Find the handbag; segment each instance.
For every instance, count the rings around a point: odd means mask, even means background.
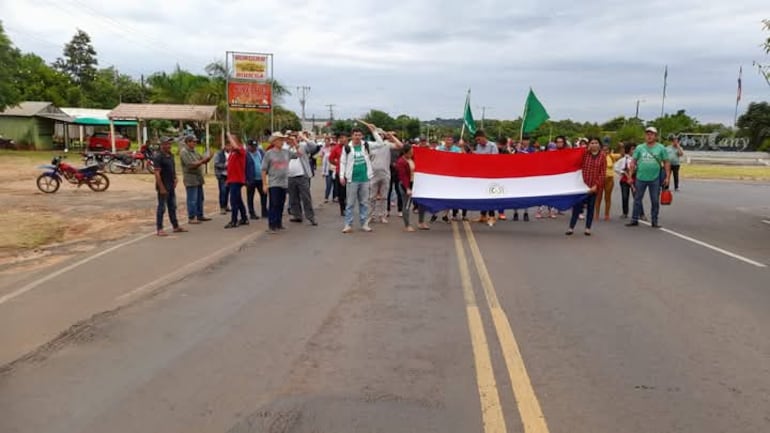
[[[660,204],[663,205],[671,205],[671,204],[673,200],[673,195],[671,191],[667,188],[661,191],[660,198]]]

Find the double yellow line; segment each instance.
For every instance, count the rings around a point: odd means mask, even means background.
[[[506,314],[499,303],[495,289],[472,230],[468,222],[463,222],[464,229],[468,244],[483,290],[502,352],[516,402],[525,433],[549,433],[548,427],[524,364],[518,345]],[[507,429],[491,359],[489,348],[480,310],[477,304],[462,236],[457,222],[452,222],[453,232],[458,264],[463,290],[475,364],[477,384],[480,400],[484,433],[506,433]]]

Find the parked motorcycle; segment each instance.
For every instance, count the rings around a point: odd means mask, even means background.
[[[145,170],[150,173],[154,173],[153,152],[148,145],[143,145],[139,151],[113,155],[113,159],[109,160],[108,167],[110,173],[116,174],[120,174],[128,172],[139,172]]]
[[[85,184],[93,191],[100,192],[107,190],[110,184],[109,178],[104,174],[99,172],[98,166],[94,165],[81,168],[77,168],[62,161],[67,155],[60,155],[53,158],[50,165],[38,166],[45,171],[38,176],[36,183],[39,190],[45,193],[55,193],[59,188],[63,180],[79,187]]]
[[[115,154],[108,151],[104,151],[100,152],[85,152],[81,153],[83,162],[84,162],[85,166],[91,166],[93,165],[98,166],[100,171],[104,171],[108,166],[111,160],[115,158]]]

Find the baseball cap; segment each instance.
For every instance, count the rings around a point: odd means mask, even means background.
[[[250,139],[247,141],[247,145],[252,146],[258,146],[258,142],[254,139]]]
[[[197,137],[191,134],[187,134],[184,139],[185,142],[190,141],[198,141]]]
[[[160,139],[160,143],[174,142],[174,138],[172,137],[170,137],[166,136],[168,137],[163,137]]]
[[[649,132],[656,134],[658,134],[658,130],[654,127],[650,126],[651,127],[647,127],[645,130],[646,133]]]

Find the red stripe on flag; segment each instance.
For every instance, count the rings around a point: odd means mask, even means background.
[[[556,175],[580,170],[585,149],[567,149],[559,151],[546,151],[530,154],[496,155],[486,155],[466,154],[437,151],[425,148],[414,148],[415,172],[420,173],[458,177],[487,178],[511,178]]]

